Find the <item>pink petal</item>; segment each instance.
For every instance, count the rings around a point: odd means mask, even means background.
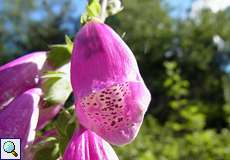
[[[41,90],[39,88],[35,88],[27,91],[22,94],[16,98],[4,109],[0,111],[0,137],[3,138],[20,138],[22,142],[22,147],[23,149],[26,145],[26,144],[33,141],[35,136],[35,129],[37,124],[39,113],[38,105],[40,98],[41,94]]]
[[[27,90],[35,87],[38,86],[40,73],[45,63],[47,56],[46,52],[36,52],[19,58],[4,65],[0,67],[0,94],[1,92],[0,99],[0,110],[2,109],[8,104],[17,96],[21,94]]]
[[[76,37],[71,64],[71,81],[75,97],[76,112],[80,123],[85,127],[93,131],[110,143],[117,145],[122,145],[131,142],[136,136],[142,123],[145,113],[150,102],[151,96],[140,74],[134,55],[128,47],[118,35],[108,26],[102,23],[93,21],[86,24],[79,32]]]
[[[86,130],[82,128],[80,130],[76,131],[75,132],[66,149],[64,155],[64,160],[118,160],[118,158],[116,154],[110,145],[104,140],[93,132],[89,130]]]

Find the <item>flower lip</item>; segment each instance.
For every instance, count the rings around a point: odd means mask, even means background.
[[[147,106],[150,100],[150,96],[144,97],[143,98],[143,94],[148,95],[148,92],[144,90],[143,86],[137,82],[127,82],[125,83],[117,84],[102,90],[93,93],[85,97],[78,101],[76,110],[78,118],[82,125],[94,131],[99,135],[109,142],[115,145],[123,145],[131,142],[136,136],[143,120],[144,114],[147,110]]]

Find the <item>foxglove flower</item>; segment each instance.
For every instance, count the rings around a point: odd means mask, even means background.
[[[2,109],[8,104],[17,96],[21,94],[27,90],[32,88],[37,87],[37,86],[39,82],[39,78],[41,71],[43,68],[45,64],[47,56],[46,52],[34,52],[36,53],[29,54],[27,55],[12,61],[0,67],[0,110]]]
[[[74,132],[73,136],[68,145],[65,151],[63,160],[118,160],[118,158],[116,154],[110,145],[104,140],[93,132],[89,130],[83,129],[85,128],[80,128],[79,130]]]
[[[16,98],[6,107],[2,110],[0,112],[0,137],[5,138],[20,138],[22,142],[22,148],[26,148],[25,147],[28,143],[33,141],[35,137],[35,131],[37,124],[38,120],[39,112],[38,106],[41,94],[41,90],[38,88],[34,88],[27,91],[20,95]]]
[[[76,36],[71,63],[71,81],[74,91],[76,111],[79,122],[85,127],[93,131],[110,143],[117,145],[122,145],[130,142],[135,138],[142,123],[144,115],[150,102],[151,96],[139,72],[138,65],[132,52],[119,36],[108,25],[95,21],[91,21],[86,24],[79,32]]]

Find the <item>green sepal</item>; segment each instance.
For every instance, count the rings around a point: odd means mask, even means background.
[[[47,138],[34,146],[34,148],[36,151],[34,155],[33,159],[39,159],[46,160],[57,159],[60,155],[59,149],[59,145],[56,138],[54,137],[47,137]]]
[[[57,130],[60,136],[59,135],[58,139],[60,146],[60,152],[63,154],[68,143],[72,136],[74,131],[76,128],[76,118],[74,112],[74,106],[70,106],[72,107],[68,107],[68,109],[64,109],[60,112],[58,116],[54,122],[54,126]]]
[[[101,6],[100,5],[99,0],[90,0],[90,1],[86,8],[86,12],[82,15],[80,20],[81,24],[84,24],[89,21],[93,19],[94,18],[99,16],[101,10]]]
[[[50,50],[48,56],[48,60],[51,65],[57,68],[60,67],[65,64],[69,62],[71,57],[73,47],[73,43],[69,37],[67,36],[65,36],[65,40],[66,44],[62,44],[50,45]]]

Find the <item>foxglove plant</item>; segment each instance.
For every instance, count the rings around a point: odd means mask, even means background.
[[[71,63],[71,81],[75,98],[76,111],[79,122],[85,127],[95,132],[109,142],[116,145],[121,145],[129,143],[135,138],[142,123],[144,115],[150,102],[151,96],[141,76],[133,53],[116,32],[115,32],[107,25],[98,21],[93,20],[85,24],[81,29],[76,36]]]
[[[96,134],[93,132],[84,128],[80,127],[79,129],[74,132],[73,136],[68,145],[65,151],[64,155],[63,160],[118,160],[118,158],[116,154],[110,145],[104,140]]]
[[[140,74],[137,63],[133,54],[129,48],[116,32],[97,18],[90,18],[90,14],[86,14],[82,19],[87,21],[76,36],[71,59],[71,82],[74,93],[75,105],[75,111],[81,127],[75,131],[67,147],[63,156],[64,160],[119,160],[109,143],[116,145],[123,145],[129,143],[136,137],[141,125],[146,111],[151,99],[150,93],[145,84]],[[60,67],[60,72],[63,69],[69,71],[68,65],[63,65],[69,62],[70,54],[66,54],[62,56],[56,54],[72,50],[72,42],[67,38],[67,43],[64,50],[61,45],[55,45],[58,49],[54,51],[46,52],[38,52],[25,56],[0,67],[0,107],[0,137],[19,137],[23,139],[23,148],[28,144],[28,140],[32,132],[35,128],[39,130],[43,129],[51,119],[55,117],[63,106],[69,95],[72,90],[68,83],[68,74],[53,72],[44,75],[44,71],[57,69],[54,67]],[[103,20],[109,15],[122,10],[121,3],[116,3],[118,7],[114,12],[111,8],[116,0],[109,1],[107,6],[107,0],[102,0],[102,11],[99,17]],[[67,135],[57,127],[53,129],[44,131],[41,137],[37,137],[34,145],[44,140],[44,138],[51,135],[58,139],[61,135]],[[91,0],[87,10],[91,13],[97,13],[100,7],[97,0]],[[31,159],[36,155],[32,152],[28,154],[27,158]],[[45,104],[54,103],[51,107],[47,108]],[[10,122],[10,126],[3,123],[6,120]],[[19,131],[19,125],[22,125],[23,130]],[[38,106],[40,105],[39,111],[40,115],[38,117]],[[92,9],[95,4],[96,12]],[[11,121],[12,117],[11,112],[15,118]],[[33,135],[31,141],[35,140]],[[108,13],[106,8],[110,8]]]

